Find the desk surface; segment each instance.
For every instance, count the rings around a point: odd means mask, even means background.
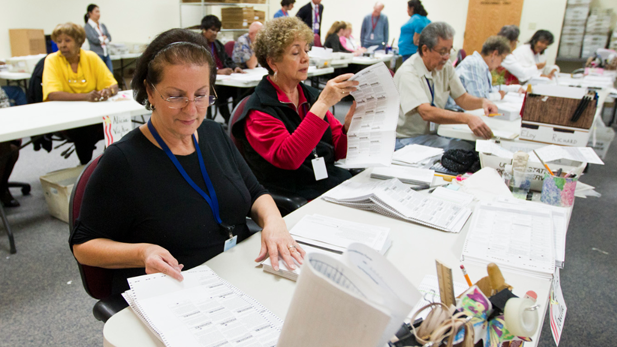
[[[151,113],[139,104],[131,99],[121,101],[107,101],[98,103],[81,101],[56,101],[32,104],[0,109],[0,142],[16,139],[84,126],[93,124],[102,123],[102,116],[130,112],[131,116],[137,116]],[[131,95],[132,91],[124,91],[127,95]]]
[[[221,86],[226,86],[240,88],[252,88],[257,86],[258,84],[267,73],[267,69],[259,67],[261,68],[248,69],[242,70],[246,72],[241,74],[221,75],[217,75],[216,81],[216,85]],[[309,78],[329,74],[334,72],[334,68],[331,67],[318,69],[314,66],[310,66],[307,74]]]
[[[393,243],[386,256],[416,288],[426,275],[435,275],[435,258],[455,269],[460,262],[460,255],[470,223],[469,219],[461,234],[446,233],[420,225],[406,222],[374,213],[350,208],[326,202],[321,199],[316,199],[285,218],[288,228],[292,228],[306,214],[320,214],[362,223],[378,225],[391,228]],[[206,262],[217,274],[248,295],[254,298],[279,317],[284,320],[295,287],[295,282],[263,272],[253,261],[260,249],[260,234],[256,234],[229,251]],[[127,308],[112,317],[104,326],[104,346],[164,346],[161,342],[155,337],[135,315],[131,309]],[[540,317],[544,320],[549,297],[550,281],[511,273],[503,271],[506,281],[514,287],[514,293],[522,297],[527,290],[534,290],[538,295],[538,302],[541,306]],[[486,275],[486,267],[464,263],[472,280],[477,280]],[[358,181],[368,181],[369,169],[351,179]],[[453,270],[454,282],[466,283],[461,272]],[[525,344],[526,347],[535,346],[539,340],[540,328],[533,338],[534,343]]]
[[[364,65],[372,65],[381,62],[385,62],[390,60],[394,57],[391,53],[387,55],[377,55],[373,58],[365,57],[354,57],[351,63],[353,64]]]
[[[32,76],[31,75],[30,73],[18,72],[13,72],[4,71],[0,72],[0,79],[11,80],[21,80],[28,79]]]
[[[127,54],[110,55],[111,60],[132,59],[137,58],[141,56],[143,54],[141,53],[125,53]]]

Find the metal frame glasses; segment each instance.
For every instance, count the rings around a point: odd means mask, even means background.
[[[193,100],[191,100],[187,97],[170,97],[164,98],[162,94],[156,88],[152,83],[151,85],[155,91],[160,95],[161,99],[167,102],[169,108],[174,109],[182,109],[188,106],[190,102],[194,103],[196,108],[203,109],[213,105],[217,99],[216,91],[213,88],[214,95],[200,96],[195,96]]]

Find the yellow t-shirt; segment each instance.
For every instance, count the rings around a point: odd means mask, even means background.
[[[102,60],[96,53],[80,49],[80,58],[77,73],[73,72],[66,58],[58,52],[50,54],[46,57],[42,80],[43,94],[43,101],[48,101],[48,94],[59,91],[77,94],[81,94],[88,93],[94,90],[102,90],[118,83]]]

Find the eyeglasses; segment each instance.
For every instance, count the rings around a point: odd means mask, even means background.
[[[456,50],[453,48],[449,50],[446,48],[445,48],[438,51],[434,50],[432,50],[436,52],[442,57],[444,57],[456,54]]]
[[[165,99],[162,94],[156,88],[153,84],[151,84],[154,90],[158,92],[162,99],[168,103],[168,107],[172,109],[181,109],[188,106],[190,102],[194,103],[196,108],[203,109],[213,105],[217,98],[216,91],[213,89],[215,95],[195,96],[193,100],[191,100],[187,97],[169,97]]]

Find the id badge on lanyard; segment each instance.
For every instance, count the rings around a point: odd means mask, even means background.
[[[313,158],[312,161],[312,165],[315,177],[316,182],[317,181],[328,178],[328,174],[324,158],[317,155],[316,149],[313,149],[314,160]]]
[[[192,188],[204,198],[211,209],[220,229],[225,235],[229,237],[225,242],[223,251],[226,251],[234,247],[237,243],[237,235],[233,235],[234,225],[230,225],[223,222],[220,217],[218,200],[211,180],[208,175],[200,148],[194,135],[192,137],[198,157],[201,171],[209,196],[190,178],[182,166],[161,137],[160,136],[150,120],[148,122],[148,128],[159,145],[170,159],[183,177]]]
[[[435,102],[434,104],[435,96],[435,90],[433,85],[432,87],[428,79],[428,78],[425,77],[428,87],[432,97],[431,104],[432,107],[436,107]],[[432,133],[436,132],[437,128],[437,127],[436,123],[432,122],[430,122],[430,132]]]

